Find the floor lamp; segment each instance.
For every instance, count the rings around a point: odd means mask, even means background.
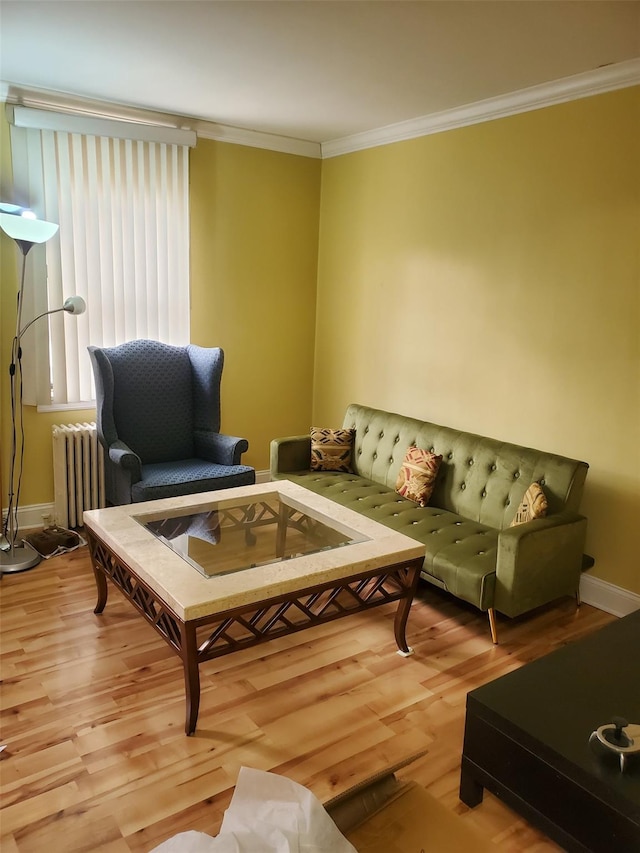
[[[27,255],[35,244],[47,242],[57,231],[59,225],[42,220],[38,220],[32,212],[18,206],[0,203],[0,228],[17,243],[22,255],[22,268],[17,300],[16,329],[12,344],[10,369],[11,445],[7,515],[3,529],[0,554],[0,574],[22,571],[36,566],[40,561],[40,555],[28,543],[16,544],[18,532],[18,508],[24,449],[24,436],[22,390],[21,338],[29,327],[40,318],[61,311],[73,314],[82,314],[86,307],[83,299],[78,296],[69,297],[61,307],[44,312],[22,326],[22,313]]]

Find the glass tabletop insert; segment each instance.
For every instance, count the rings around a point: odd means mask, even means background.
[[[247,500],[210,502],[197,511],[190,509],[134,516],[136,521],[206,577],[215,577],[366,541],[368,537],[337,523],[328,516],[297,506],[284,495],[274,492],[268,492]]]

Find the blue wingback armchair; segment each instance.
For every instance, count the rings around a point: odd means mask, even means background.
[[[136,340],[110,348],[88,347],[95,379],[98,435],[105,452],[105,477],[106,497],[108,504],[119,505],[255,483],[255,469],[240,463],[241,456],[248,448],[248,440],[220,434],[220,386],[224,355],[221,348],[204,348],[194,345],[177,347],[150,340]]]

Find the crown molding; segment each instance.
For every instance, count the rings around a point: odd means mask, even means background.
[[[325,159],[357,151],[432,134],[509,116],[640,84],[640,59],[633,59],[594,70],[459,107],[342,138],[321,144],[322,158]]]
[[[320,159],[322,146],[318,143],[272,134],[229,126],[185,116],[154,111],[149,109],[107,102],[64,93],[25,87],[10,82],[0,81],[0,101],[17,108],[23,107],[42,112],[55,112],[79,119],[129,123],[130,126],[141,125],[164,129],[195,132],[198,137]]]
[[[198,137],[235,144],[264,149],[307,157],[321,159],[322,152],[320,143],[311,142],[294,138],[228,126],[202,120],[196,120],[189,123],[191,128],[197,133]]]
[[[509,116],[640,84],[640,57],[492,98],[322,143],[315,142],[219,124],[214,122],[82,98],[74,95],[22,87],[0,80],[0,100],[8,104],[62,112],[86,117],[124,121],[195,132],[198,137],[317,159],[326,159],[357,151],[432,134]]]

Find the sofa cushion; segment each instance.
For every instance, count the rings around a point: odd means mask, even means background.
[[[243,465],[220,465],[194,458],[187,460],[182,460],[178,463],[156,463],[142,466],[142,479],[131,486],[132,502],[140,502],[248,485],[255,483],[255,468]]]
[[[354,434],[353,429],[333,429],[312,427],[311,432],[311,470],[320,471],[329,471],[349,473],[351,469],[352,450]]]
[[[424,507],[428,504],[433,491],[438,471],[442,457],[431,452],[411,445],[406,451],[396,483],[395,489],[397,493],[408,499],[416,502],[419,506]]]
[[[548,507],[548,503],[542,486],[538,483],[534,481],[527,489],[519,505],[514,518],[510,526],[514,526],[531,521],[538,518],[542,518],[546,516]]]
[[[422,507],[398,494],[395,490],[354,474],[308,471],[299,473],[286,473],[286,478],[425,544],[426,552],[422,575],[426,580],[483,609],[492,606],[495,584],[498,530],[433,506]]]

